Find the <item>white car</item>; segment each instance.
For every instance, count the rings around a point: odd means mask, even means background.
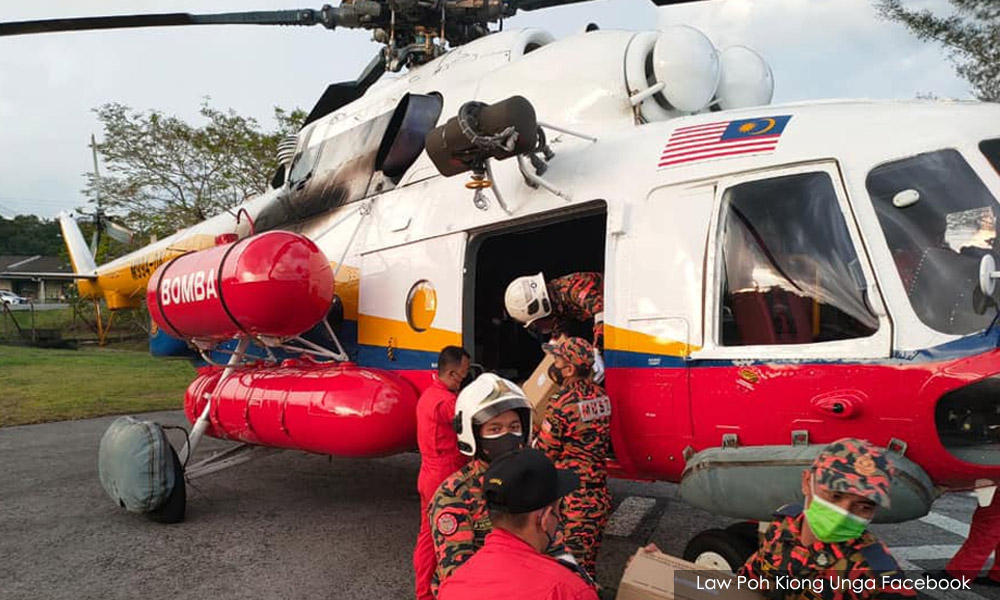
[[[17,295],[12,292],[5,290],[0,290],[0,303],[8,305],[16,305],[20,304],[27,303],[27,299],[23,297]]]

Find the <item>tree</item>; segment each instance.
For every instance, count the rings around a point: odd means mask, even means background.
[[[32,255],[55,256],[59,254],[63,246],[59,226],[55,221],[39,219],[36,215],[18,215],[11,219],[0,218],[0,255]]]
[[[99,194],[105,210],[138,234],[165,236],[236,206],[247,197],[265,192],[277,165],[276,158],[277,146],[284,137],[297,131],[306,115],[300,110],[287,111],[276,107],[273,114],[278,127],[271,131],[263,131],[255,119],[238,115],[232,109],[224,111],[210,107],[206,99],[199,113],[208,122],[197,128],[176,117],[153,110],[138,112],[122,104],[110,103],[94,109],[103,127],[103,141],[96,145],[108,172],[99,178],[90,173],[84,194],[93,199]]]
[[[939,16],[928,10],[921,11],[904,8],[901,0],[876,0],[875,5],[880,14],[889,19],[901,22],[920,39],[937,41],[947,48],[959,74],[971,84],[977,97],[985,101],[1000,101],[1000,18],[1000,3],[996,0],[949,0],[955,13],[946,17]]]

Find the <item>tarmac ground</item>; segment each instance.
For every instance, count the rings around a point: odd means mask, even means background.
[[[0,429],[0,600],[53,599],[211,598],[215,600],[276,599],[412,599],[412,551],[418,528],[419,508],[415,484],[420,458],[414,453],[378,459],[348,460],[288,451],[270,454],[264,458],[200,478],[189,484],[186,520],[176,525],[158,524],[117,507],[106,495],[97,476],[97,452],[101,436],[114,417]],[[702,530],[733,523],[683,504],[673,484],[612,480],[614,509],[597,564],[604,597],[612,599],[629,555],[651,541],[670,554],[680,555],[688,540]],[[968,495],[947,495],[936,502],[931,513],[917,522],[872,526],[910,574],[942,568],[963,541],[976,500]],[[1000,600],[1000,589],[973,585],[971,592],[936,593],[937,600]],[[180,410],[143,416],[167,424],[187,425]],[[206,438],[195,458],[229,447],[229,443]]]

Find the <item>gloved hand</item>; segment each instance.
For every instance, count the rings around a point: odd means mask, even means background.
[[[604,363],[600,353],[595,347],[594,352],[593,381],[598,384],[601,384],[604,379]]]

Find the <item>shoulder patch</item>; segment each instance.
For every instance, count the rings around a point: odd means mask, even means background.
[[[602,396],[592,399],[579,401],[578,404],[582,422],[587,422],[602,418],[611,416],[611,405],[607,396]]]
[[[458,528],[457,520],[454,515],[447,513],[443,513],[437,517],[435,524],[436,529],[444,536],[450,536],[456,532]]]
[[[896,561],[886,550],[882,544],[877,542],[860,548],[860,553],[865,560],[869,568],[876,573],[882,573],[892,571],[898,571],[899,567]]]

